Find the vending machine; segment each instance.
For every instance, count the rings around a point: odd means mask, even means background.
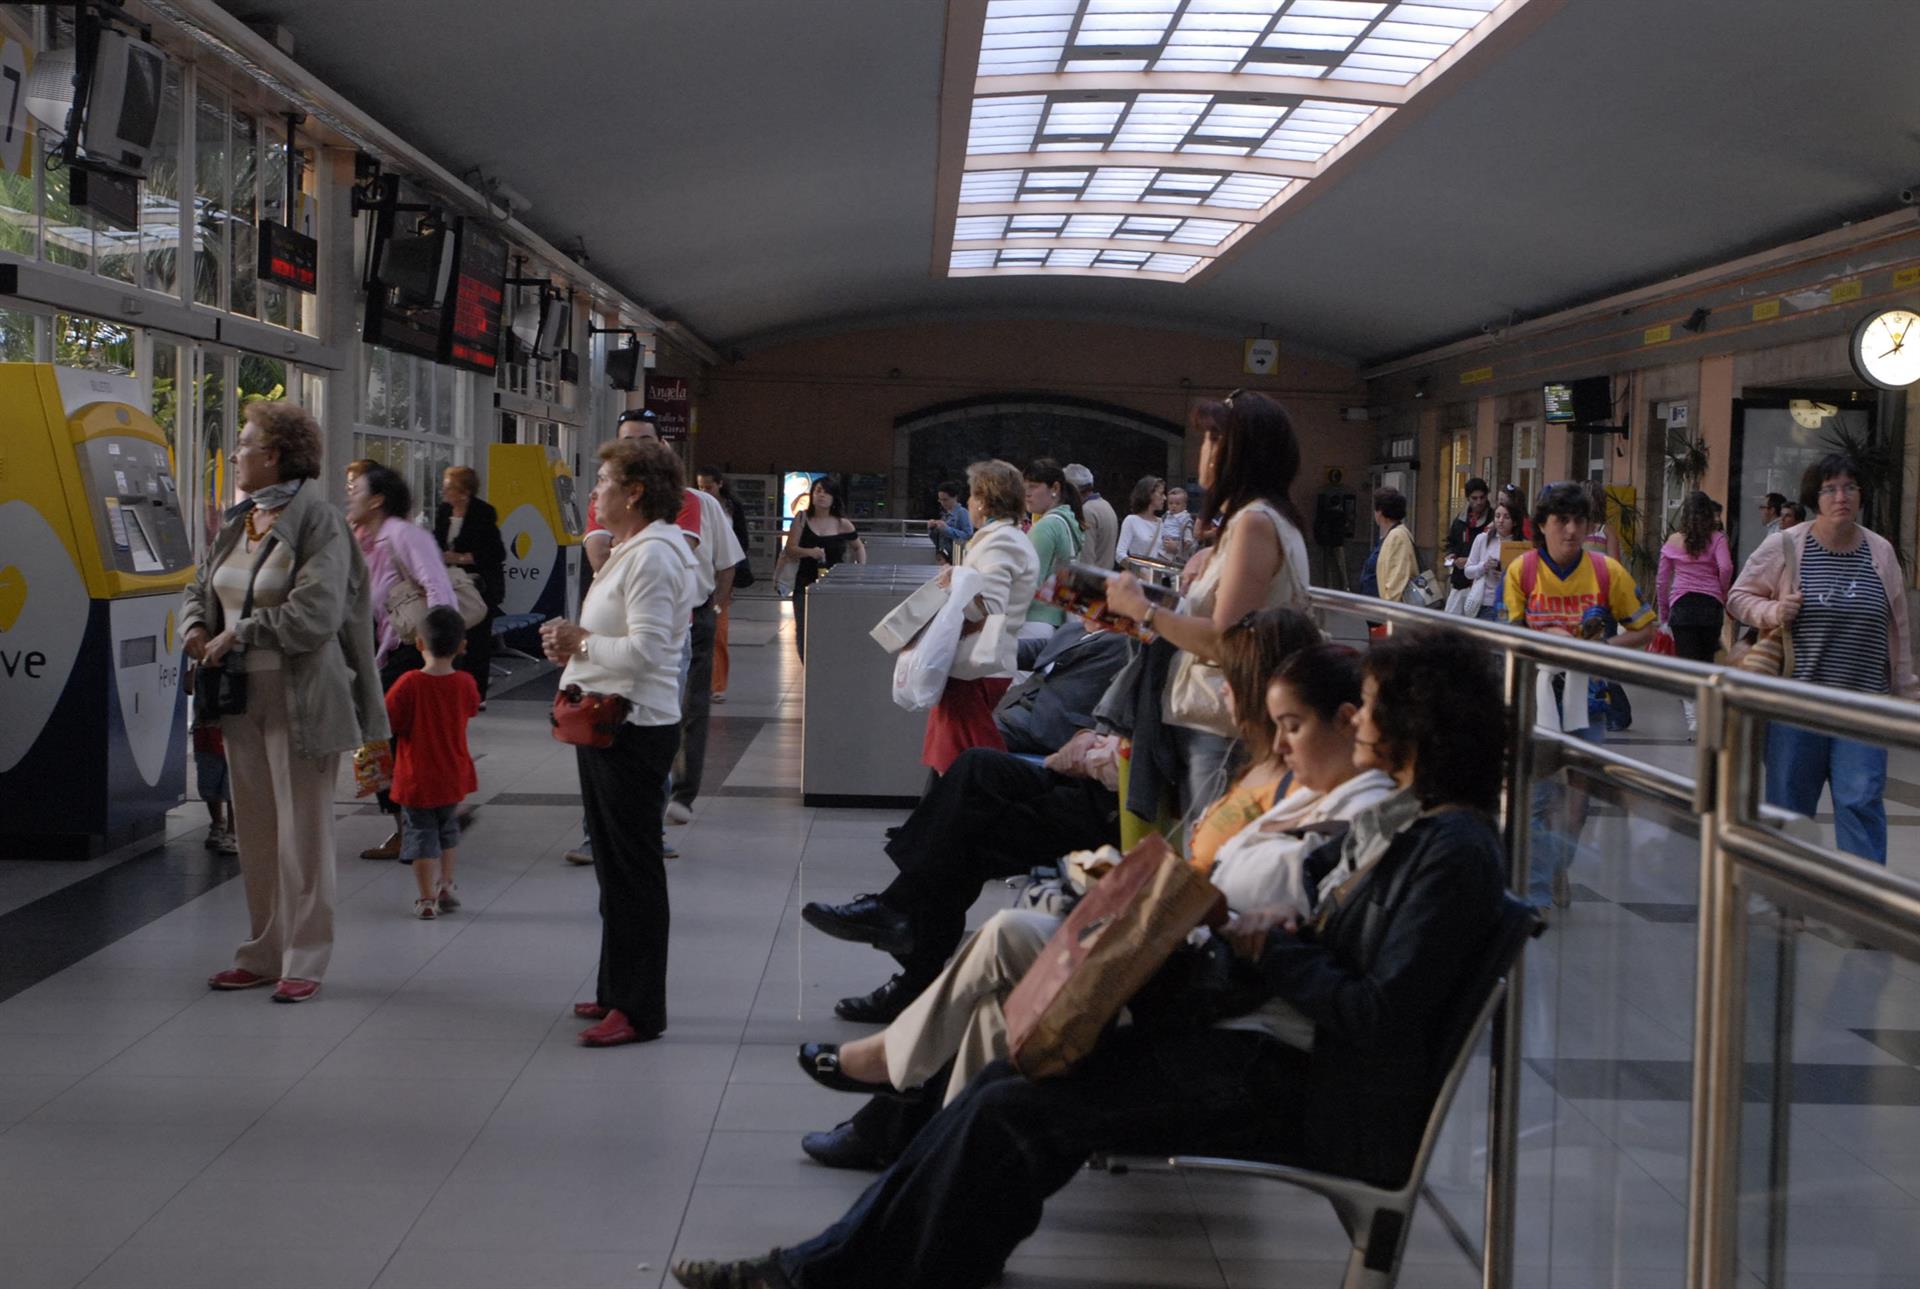
[[[494,444],[489,447],[487,492],[499,515],[502,540],[506,548],[505,591],[501,612],[505,615],[536,615],[543,619],[570,616],[578,574],[578,551],[584,532],[584,504],[577,496],[572,474],[555,449],[537,444]]]
[[[178,622],[182,590],[193,577],[193,556],[165,435],[148,413],[138,383],[129,377],[22,363],[0,363],[0,636],[0,858],[84,857],[163,827],[166,812],[184,798],[187,729]]]

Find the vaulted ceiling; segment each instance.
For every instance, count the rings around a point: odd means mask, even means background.
[[[583,237],[595,272],[726,349],[798,332],[909,318],[1057,315],[1274,333],[1361,361],[1390,357],[1692,268],[1893,207],[1898,190],[1920,183],[1920,100],[1912,94],[1920,6],[1881,0],[1533,0],[1524,35],[1481,66],[1416,100],[1388,138],[1247,237],[1220,266],[1189,282],[1041,276],[947,277],[937,188],[946,5],[939,0],[221,0],[236,15],[279,23],[294,35],[296,61],[457,173],[477,163],[534,202],[524,220],[558,245]]]

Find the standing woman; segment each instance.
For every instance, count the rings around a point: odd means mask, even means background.
[[[1504,619],[1502,596],[1504,588],[1504,572],[1501,560],[1502,543],[1521,540],[1521,523],[1510,502],[1504,498],[1495,504],[1490,526],[1475,537],[1463,571],[1476,583],[1470,602],[1474,616],[1482,620],[1497,621]]]
[[[968,468],[968,512],[975,529],[967,544],[962,566],[980,574],[980,590],[965,610],[966,621],[941,699],[928,713],[922,760],[935,774],[943,774],[961,753],[976,746],[1005,752],[1005,741],[993,719],[993,712],[1018,669],[1017,644],[1042,573],[1034,547],[1018,526],[1026,499],[1020,470],[1003,460],[979,461]],[[988,616],[1004,614],[1004,628],[991,652],[981,649],[977,638]]]
[[[1660,551],[1656,585],[1656,606],[1674,641],[1675,652],[1680,658],[1712,663],[1718,649],[1725,618],[1725,605],[1733,574],[1730,548],[1717,520],[1718,505],[1704,493],[1696,490],[1684,498],[1679,517],[1679,529],[1665,540]],[[1695,731],[1697,718],[1693,699],[1681,700],[1689,733]]]
[[[369,576],[369,598],[375,637],[375,658],[382,695],[401,674],[424,666],[424,658],[413,641],[402,638],[401,626],[388,613],[389,594],[403,581],[413,583],[423,594],[427,607],[458,607],[438,548],[431,535],[412,522],[412,493],[398,472],[380,464],[368,464],[356,475],[349,471],[346,517],[365,555]],[[360,853],[362,859],[389,860],[398,858],[401,838],[397,810],[384,790],[377,795],[380,809],[394,818],[393,831],[385,841]]]
[[[323,443],[319,427],[306,412],[289,402],[250,403],[231,460],[236,487],[250,496],[232,509],[184,596],[184,652],[201,667],[243,667],[246,678],[245,711],[220,719],[231,772],[234,821],[250,923],[250,937],[235,951],[234,966],[209,978],[211,988],[231,991],[276,983],[275,1002],[300,1003],[316,993],[332,952],[334,891],[333,798],[339,755],[389,732],[371,648],[368,611],[368,570],[346,525],[318,487],[304,486],[319,474]]]
[[[1374,511],[1379,540],[1374,561],[1378,597],[1389,602],[1401,602],[1407,587],[1418,572],[1418,559],[1411,536],[1405,526],[1408,504],[1404,494],[1390,486],[1375,489],[1373,500]]]
[[[1160,559],[1165,558],[1157,548],[1160,531],[1160,513],[1166,503],[1167,493],[1164,481],[1154,476],[1144,476],[1135,484],[1130,500],[1130,513],[1122,523],[1116,550],[1116,564],[1123,569],[1129,556],[1146,559]]]
[[[664,860],[663,822],[669,777],[681,735],[680,665],[696,600],[695,558],[674,521],[682,506],[683,476],[677,457],[656,439],[623,439],[604,444],[593,492],[598,520],[611,536],[613,548],[582,604],[579,624],[557,619],[541,626],[543,649],[549,660],[566,665],[559,685],[624,698],[631,707],[607,748],[576,748],[582,795],[596,876],[600,884],[603,933],[595,999],[573,1004],[576,1017],[598,1022],[578,1035],[586,1046],[605,1047],[656,1039],[666,1028],[666,974],[670,916]]]
[[[700,467],[696,474],[698,487],[718,500],[727,514],[735,536],[742,550],[747,552],[734,567],[733,589],[737,591],[753,584],[749,536],[747,531],[745,511],[718,468]],[[714,703],[724,703],[730,672],[730,657],[728,643],[732,596],[728,595],[727,603],[717,605],[716,627],[711,698]]]
[[[1049,457],[1036,460],[1025,473],[1026,509],[1036,518],[1027,535],[1035,550],[1042,579],[1050,576],[1058,562],[1076,560],[1086,543],[1081,496],[1076,486],[1067,480],[1061,467]],[[1024,634],[1044,638],[1065,621],[1065,610],[1051,604],[1035,604],[1029,609]]]
[[[1155,610],[1132,575],[1122,572],[1109,579],[1109,603],[1114,611],[1135,619],[1193,658],[1184,667],[1176,663],[1163,708],[1188,774],[1183,807],[1215,797],[1235,750],[1235,727],[1227,711],[1225,683],[1219,672],[1222,634],[1249,614],[1272,608],[1308,608],[1308,560],[1301,519],[1290,493],[1300,468],[1300,448],[1289,417],[1277,402],[1261,394],[1237,392],[1223,400],[1197,406],[1192,424],[1203,433],[1198,476],[1207,498],[1198,525],[1205,532],[1218,520],[1220,535],[1201,565],[1178,612]],[[1204,688],[1218,693],[1203,717],[1182,698]],[[1194,671],[1191,685],[1182,684],[1185,671]]]
[[[843,562],[866,563],[866,553],[856,525],[846,516],[842,486],[831,476],[823,476],[812,485],[809,508],[794,519],[778,564],[797,563],[792,594],[796,649],[804,663],[806,590],[823,571]]]
[[[1728,610],[1736,619],[1761,629],[1790,628],[1793,650],[1791,679],[1864,693],[1920,698],[1920,682],[1913,669],[1908,609],[1901,571],[1891,543],[1860,525],[1861,495],[1859,466],[1847,454],[1829,454],[1808,468],[1801,482],[1801,502],[1815,518],[1767,537],[1746,563],[1728,598]],[[1832,792],[1838,848],[1885,865],[1887,857],[1887,823],[1884,801],[1887,755],[1885,748],[1773,722],[1768,728],[1765,756],[1767,803],[1813,817],[1824,786]]]
[[[441,503],[436,507],[434,537],[447,567],[465,569],[475,580],[488,611],[486,619],[466,632],[466,650],[455,665],[475,677],[483,707],[488,693],[493,645],[492,620],[499,614],[504,595],[505,549],[494,508],[478,495],[478,474],[468,466],[453,466],[443,473]]]

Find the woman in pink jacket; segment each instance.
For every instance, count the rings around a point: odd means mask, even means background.
[[[1718,523],[1716,503],[1703,492],[1694,491],[1682,501],[1678,530],[1667,539],[1660,551],[1656,588],[1659,617],[1674,638],[1676,656],[1700,662],[1712,662],[1718,649],[1732,574],[1731,552]],[[1694,701],[1685,699],[1682,703],[1690,735],[1696,728],[1696,715]]]
[[[1790,628],[1793,647],[1792,679],[1865,693],[1920,698],[1920,682],[1914,672],[1905,588],[1892,544],[1860,526],[1861,492],[1859,468],[1849,456],[1832,453],[1809,467],[1801,483],[1801,500],[1814,519],[1768,537],[1746,564],[1729,597],[1729,611],[1738,619],[1759,629]],[[1839,849],[1886,864],[1887,826],[1884,797],[1888,753],[1881,747],[1776,723],[1769,727],[1765,756],[1767,802],[1811,818],[1825,787],[1832,793]]]

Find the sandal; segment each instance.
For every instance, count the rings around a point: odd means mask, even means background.
[[[438,905],[435,899],[423,897],[415,899],[414,906],[414,915],[421,920],[435,920],[438,916]]]

